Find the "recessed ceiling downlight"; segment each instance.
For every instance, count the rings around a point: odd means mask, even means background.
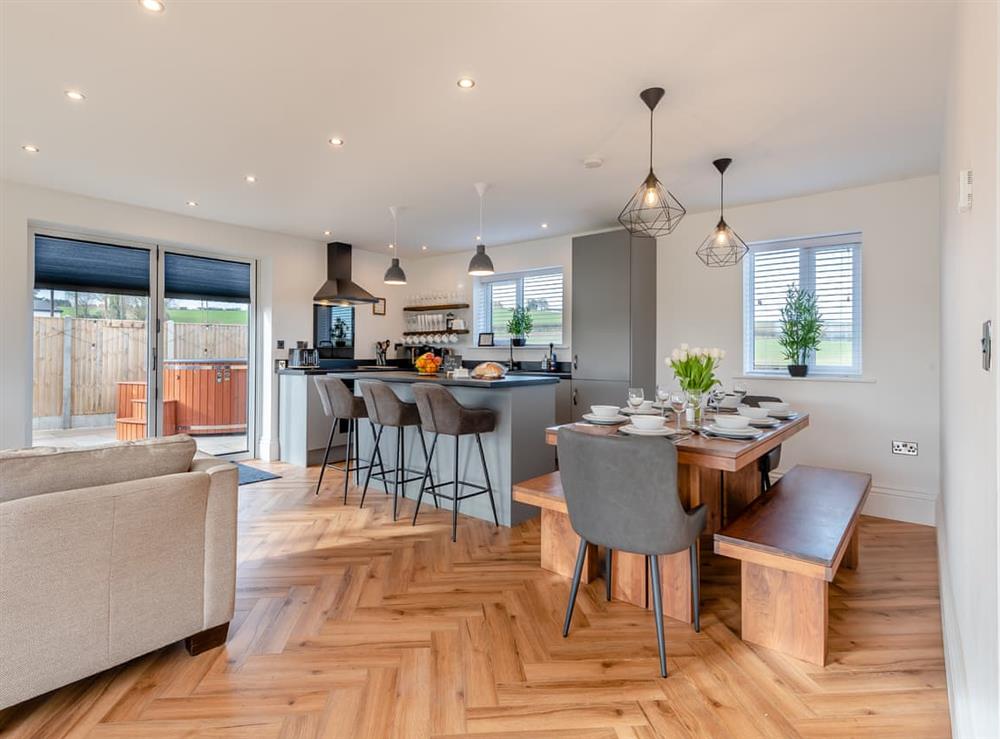
[[[40,150],[38,147],[32,144],[26,144],[21,147],[25,152],[34,154],[39,152]]]
[[[71,100],[77,102],[81,102],[85,100],[86,96],[81,91],[74,89],[69,89],[65,91],[66,97]]]
[[[245,182],[249,184],[253,184],[256,183],[256,176],[252,174],[247,174],[245,177]]]
[[[187,201],[186,200],[186,205],[193,208],[198,206],[198,202],[191,200]]]
[[[329,145],[336,147],[340,147],[344,145],[344,140],[339,137],[331,137],[328,141]]]
[[[470,89],[476,86],[476,81],[468,77],[461,77],[457,82],[458,86],[463,89]]]
[[[165,4],[160,0],[139,0],[139,5],[145,10],[154,13],[162,13],[165,9]]]

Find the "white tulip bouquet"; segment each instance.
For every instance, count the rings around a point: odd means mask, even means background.
[[[684,342],[680,347],[673,350],[670,357],[665,360],[671,367],[680,384],[682,390],[690,394],[704,394],[721,383],[714,373],[720,362],[725,356],[725,350],[717,348],[707,348],[697,347],[691,348]]]

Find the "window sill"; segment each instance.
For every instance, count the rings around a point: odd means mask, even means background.
[[[820,374],[808,375],[804,377],[793,377],[785,373],[747,373],[733,378],[737,380],[766,380],[800,382],[831,382],[854,383],[873,384],[877,382],[876,378],[863,375],[842,375]]]

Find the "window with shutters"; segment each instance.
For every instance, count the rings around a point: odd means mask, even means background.
[[[787,364],[778,341],[781,313],[789,286],[796,285],[815,293],[824,328],[820,347],[809,360],[810,374],[860,375],[862,369],[861,255],[862,240],[860,232],[829,236],[788,239],[754,243],[744,260],[744,370],[748,373],[785,373]]]
[[[516,273],[496,274],[487,277],[477,278],[475,285],[475,324],[477,333],[494,333],[494,344],[507,345],[511,341],[506,326],[515,307],[524,307],[530,312],[533,322],[533,330],[527,338],[527,346],[563,345],[564,281],[562,268],[549,268]]]

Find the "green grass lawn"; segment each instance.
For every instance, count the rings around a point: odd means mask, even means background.
[[[562,334],[562,313],[555,311],[531,311],[530,314],[533,321],[533,328],[528,340],[530,344],[546,344],[550,343],[561,344],[563,339]],[[512,314],[513,310],[494,305],[493,310],[493,326],[498,339],[506,337],[506,325]]]
[[[823,340],[817,352],[816,364],[835,367],[839,366],[850,367],[852,363],[852,342],[848,340]],[[790,363],[783,356],[781,348],[776,337],[762,337],[758,336],[755,340],[755,362],[756,366],[769,365],[784,366]]]
[[[246,325],[248,318],[247,310],[207,309],[167,309],[167,319],[179,323],[189,323],[235,325]]]

